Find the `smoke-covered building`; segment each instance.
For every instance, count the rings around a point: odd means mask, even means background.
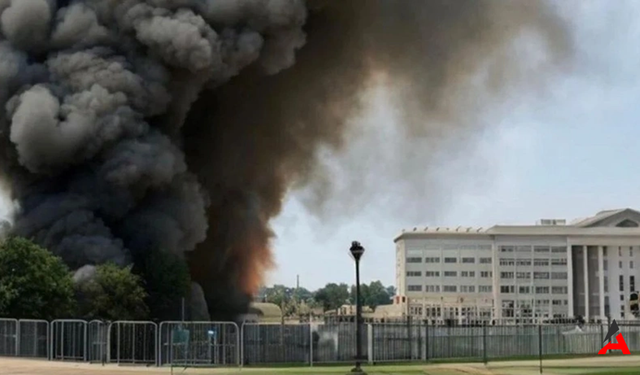
[[[563,220],[541,220],[535,225],[498,225],[488,228],[459,227],[455,228],[431,227],[404,230],[396,239],[396,280],[399,296],[406,296],[406,314],[442,323],[450,318],[461,323],[478,320],[526,323],[544,321],[545,319],[583,317],[587,320],[633,318],[629,308],[629,296],[638,288],[636,283],[640,275],[640,212],[630,209],[601,211],[592,217],[576,220],[568,224]]]

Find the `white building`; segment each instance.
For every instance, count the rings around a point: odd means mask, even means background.
[[[594,216],[567,224],[564,220],[541,220],[537,225],[517,226],[496,225],[490,228],[452,228],[432,227],[404,230],[396,239],[396,282],[400,299],[406,301],[406,313],[415,317],[441,322],[447,319],[467,321],[492,319],[501,322],[535,322],[552,318],[570,318],[580,316],[589,321],[610,317],[616,319],[632,319],[628,304],[630,292],[638,290],[637,280],[640,276],[640,212],[629,209],[601,211]]]

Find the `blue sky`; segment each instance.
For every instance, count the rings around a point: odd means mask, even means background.
[[[364,204],[360,215],[350,211],[340,218],[318,218],[305,209],[297,192],[290,194],[283,212],[273,225],[278,237],[274,243],[277,266],[266,282],[294,285],[298,274],[303,286],[314,289],[330,282],[353,282],[353,264],[348,255],[350,240],[360,240],[367,250],[363,259],[362,276],[364,281],[379,280],[386,284],[394,284],[395,267],[393,238],[402,229],[419,225],[458,226],[488,226],[499,223],[528,224],[542,218],[573,218],[591,215],[602,209],[627,207],[640,208],[640,71],[640,1],[590,1],[557,2],[571,17],[581,59],[572,73],[556,78],[548,93],[542,98],[523,96],[504,104],[490,119],[492,126],[478,137],[474,148],[438,162],[433,172],[437,177],[423,199],[403,201],[383,182],[389,176],[380,157],[380,169],[371,172],[380,179],[377,193]],[[362,121],[379,131],[394,121],[392,109],[374,99],[373,108]]]

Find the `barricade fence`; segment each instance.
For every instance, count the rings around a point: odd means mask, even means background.
[[[183,367],[206,366],[231,367],[276,364],[295,364],[310,365],[328,363],[353,362],[356,357],[356,325],[352,322],[292,324],[246,323],[241,325],[231,322],[191,322],[173,321],[157,323],[149,321],[119,321],[113,322],[74,320],[57,320],[50,322],[42,320],[0,319],[0,356],[47,359],[53,361],[77,361],[81,362]],[[603,340],[608,330],[608,324],[591,323],[578,326],[574,324],[507,326],[437,326],[420,323],[364,323],[361,332],[361,360],[370,363],[425,361],[437,359],[453,359],[485,361],[536,356],[575,355],[594,355],[603,347]],[[640,353],[640,323],[619,323],[620,330],[631,352]]]

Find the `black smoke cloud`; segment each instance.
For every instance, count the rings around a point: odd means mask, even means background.
[[[363,0],[335,1],[308,0],[0,0],[0,119],[3,184],[18,205],[12,230],[50,248],[78,272],[76,280],[85,280],[91,266],[109,261],[124,265],[144,258],[149,252],[164,251],[183,257],[192,270],[194,306],[202,311],[205,299],[213,318],[232,318],[246,309],[249,298],[271,265],[269,221],[280,212],[283,199],[289,188],[312,185],[320,198],[330,195],[330,180],[316,157],[321,146],[340,151],[348,122],[363,110],[362,93],[384,79],[410,133],[429,137],[455,130],[476,131],[467,121],[457,121],[466,110],[466,87],[480,79],[483,102],[513,88],[543,81],[550,68],[562,67],[571,51],[569,35],[551,7],[540,1],[520,0],[505,2],[486,0],[440,1]],[[533,75],[518,55],[507,53],[520,34],[536,35],[548,57]]]

